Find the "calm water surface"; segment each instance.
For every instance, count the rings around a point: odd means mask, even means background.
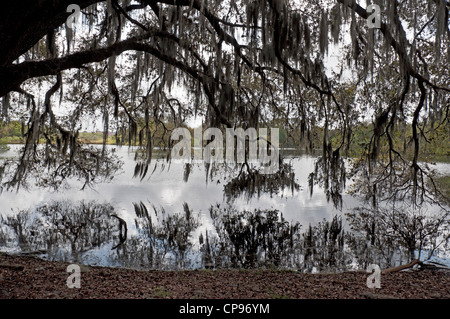
[[[331,202],[327,202],[323,189],[314,185],[314,193],[311,197],[308,185],[308,176],[314,169],[316,157],[293,150],[282,150],[283,158],[292,165],[296,183],[300,185],[298,190],[285,189],[274,194],[262,193],[258,196],[248,197],[242,194],[229,203],[224,195],[224,186],[229,179],[221,175],[207,181],[207,171],[204,164],[193,164],[188,180],[184,182],[184,164],[178,163],[169,164],[163,159],[152,160],[149,173],[156,164],[156,169],[142,180],[133,177],[135,165],[135,148],[107,146],[114,150],[123,162],[122,168],[110,182],[97,184],[92,188],[81,189],[80,183],[76,181],[69,181],[70,187],[57,191],[37,188],[10,192],[6,191],[0,194],[0,215],[4,217],[17,215],[20,210],[33,211],[34,208],[53,202],[69,202],[74,203],[95,201],[99,204],[111,204],[119,216],[126,221],[131,242],[137,238],[133,236],[139,233],[136,222],[137,218],[134,203],[144,203],[150,210],[153,205],[159,211],[163,210],[169,215],[183,212],[183,204],[187,203],[190,209],[198,220],[199,225],[190,236],[198,245],[198,237],[209,229],[211,235],[215,230],[210,213],[210,207],[219,204],[224,207],[228,204],[232,205],[236,211],[273,210],[279,210],[287,222],[300,223],[304,231],[310,225],[317,225],[324,220],[331,221],[334,216],[342,216],[343,229],[350,229],[344,215],[355,207],[364,205],[355,198],[345,193],[343,197],[342,210],[336,209]],[[117,239],[110,240],[109,233],[105,233],[107,244],[83,254],[83,257],[49,256],[53,259],[71,260],[75,259],[98,265],[125,265],[113,262],[125,257],[129,261],[133,246],[115,256],[111,249]],[[10,145],[10,150],[0,153],[0,160],[17,156],[22,145]],[[140,242],[134,256],[142,256],[147,254],[148,243]],[[434,167],[443,174],[450,174],[450,164],[441,164]],[[149,263],[148,259],[143,258],[134,261],[141,265]],[[78,249],[73,246],[68,250],[73,252]],[[48,245],[43,238],[42,247]],[[197,265],[201,265],[203,261],[198,261]]]
[[[22,209],[28,209],[51,201],[68,200],[74,201],[85,200],[95,200],[101,203],[105,202],[110,203],[120,211],[123,218],[132,222],[134,217],[133,203],[141,201],[159,207],[163,207],[168,213],[181,211],[185,201],[194,212],[207,212],[210,206],[219,203],[224,203],[223,181],[218,178],[212,182],[206,182],[206,171],[203,164],[195,164],[187,182],[183,181],[184,165],[179,163],[173,163],[169,166],[164,160],[159,160],[156,169],[152,175],[148,175],[141,182],[139,178],[133,178],[133,174],[135,165],[133,148],[108,146],[115,149],[117,153],[124,163],[122,171],[118,173],[110,183],[96,184],[93,189],[88,188],[81,190],[76,187],[55,192],[44,189],[18,190],[20,192],[3,192],[0,196],[0,214],[10,214]],[[239,197],[232,202],[236,208],[252,210],[256,208],[265,209],[278,209],[288,221],[298,221],[303,225],[314,224],[324,219],[329,219],[337,214],[342,214],[350,208],[358,204],[357,200],[348,195],[344,195],[342,212],[336,209],[328,202],[321,188],[315,185],[313,197],[309,195],[308,176],[314,169],[315,157],[307,155],[289,155],[284,158],[292,163],[297,183],[301,186],[299,190],[286,190],[281,193],[271,195],[262,193],[259,198],[255,197],[249,199],[244,196]],[[21,145],[10,145],[10,150],[1,154],[0,157],[15,157]],[[156,160],[151,163],[149,171],[153,169]],[[78,185],[75,181],[71,185]]]

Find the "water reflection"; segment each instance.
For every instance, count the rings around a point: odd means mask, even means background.
[[[21,252],[43,254],[52,260],[82,261],[82,256],[87,252],[100,247],[105,243],[105,239],[112,239],[113,230],[116,223],[111,215],[115,208],[110,205],[83,201],[76,203],[65,201],[61,202],[53,202],[38,207],[34,210],[23,210],[14,215],[1,217],[0,234],[0,246],[9,250],[15,250]]]
[[[301,187],[308,184],[308,176],[314,169],[316,157],[287,153],[278,173],[269,180],[251,170],[230,170],[198,164],[169,164],[163,160],[154,160],[146,178],[141,181],[131,176],[135,166],[133,149],[119,148],[115,152],[124,162],[122,174],[117,174],[112,183],[100,183],[96,188],[81,190],[72,188],[59,192],[49,193],[40,189],[22,190],[16,193],[5,192],[0,195],[0,249],[41,255],[49,259],[100,265],[153,269],[232,268],[274,267],[295,269],[306,272],[321,271],[340,271],[351,268],[365,268],[368,264],[376,263],[385,268],[409,260],[418,248],[422,250],[435,247],[439,236],[449,230],[448,219],[436,219],[440,224],[424,218],[412,210],[406,215],[393,211],[371,211],[363,202],[344,194],[342,211],[336,210],[322,191],[316,189],[313,197]],[[13,149],[2,156],[15,156]],[[448,246],[440,245],[439,249],[448,252]],[[434,232],[436,236],[423,236]],[[411,238],[423,238],[412,242]]]
[[[379,263],[383,268],[398,264],[395,260],[382,258],[387,254],[399,253],[406,260],[411,248],[407,242],[391,240],[389,236],[377,237],[377,241],[382,241],[382,249],[367,237],[369,231],[365,226],[354,231],[344,231],[342,216],[335,216],[329,220],[324,220],[313,226],[287,221],[279,210],[237,210],[234,206],[217,204],[209,208],[209,217],[212,222],[205,227],[205,219],[185,202],[177,213],[169,214],[162,208],[158,208],[150,203],[138,202],[133,203],[135,210],[134,223],[126,225],[130,231],[124,241],[120,241],[122,226],[113,215],[119,214],[112,205],[93,202],[65,202],[51,202],[34,210],[21,211],[13,216],[2,217],[0,221],[0,246],[5,250],[26,253],[34,253],[51,260],[59,260],[106,266],[118,266],[142,269],[242,268],[288,268],[306,272],[323,271],[340,271],[357,268],[364,268],[371,263]],[[364,214],[349,216],[351,224],[362,225],[367,218]],[[422,241],[421,250],[427,246]]]
[[[270,175],[260,174],[257,170],[247,167],[247,169],[241,169],[236,177],[231,178],[224,186],[224,193],[227,203],[242,196],[248,200],[255,198],[260,198],[262,194],[267,194],[271,196],[275,194],[282,194],[285,189],[290,190],[292,194],[300,189],[300,185],[296,181],[295,175],[291,163],[281,163],[279,169],[276,173]]]
[[[123,218],[128,222],[132,222],[133,203],[143,200],[164,208],[168,213],[175,213],[186,200],[194,211],[208,212],[210,205],[230,201],[239,209],[280,209],[288,221],[298,221],[304,224],[315,224],[325,218],[329,218],[336,214],[340,214],[327,199],[325,194],[317,187],[312,198],[307,189],[309,175],[314,169],[315,157],[302,154],[295,150],[283,150],[284,162],[277,179],[265,180],[263,175],[257,180],[245,170],[239,175],[239,169],[228,168],[224,177],[224,171],[211,167],[208,174],[204,164],[195,164],[187,165],[167,162],[163,159],[154,159],[145,179],[133,178],[135,166],[135,148],[122,147],[116,149],[116,153],[123,163],[122,171],[117,173],[112,181],[101,183],[81,191],[77,181],[69,180],[69,188],[59,191],[50,192],[44,189],[34,188],[27,190],[22,189],[18,192],[3,192],[0,196],[0,214],[10,214],[12,209],[26,209],[52,201],[77,200],[96,200],[110,203],[124,214]],[[344,210],[357,204],[351,196],[344,195]],[[11,149],[1,156],[8,157],[16,156],[18,146],[11,145]],[[208,183],[204,183],[208,175]]]

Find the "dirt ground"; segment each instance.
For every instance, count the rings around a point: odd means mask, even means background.
[[[450,299],[450,272],[441,270],[421,270],[390,273],[381,275],[381,288],[376,290],[367,288],[367,274],[360,272],[348,272],[336,274],[305,274],[293,271],[261,270],[200,270],[178,271],[142,271],[126,269],[84,266],[81,267],[80,288],[68,288],[67,280],[71,273],[67,272],[68,263],[46,261],[33,257],[13,256],[0,253],[0,299],[153,299],[157,298],[170,299],[328,299],[418,299]]]

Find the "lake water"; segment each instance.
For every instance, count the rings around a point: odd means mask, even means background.
[[[135,204],[142,202],[149,208],[163,209],[168,215],[183,212],[183,204],[187,203],[198,219],[199,227],[195,228],[190,237],[195,242],[193,247],[200,251],[198,237],[207,230],[214,235],[215,227],[210,212],[210,207],[219,204],[225,207],[227,202],[224,192],[225,179],[221,176],[207,182],[205,164],[194,164],[188,180],[184,181],[184,164],[174,163],[169,166],[163,159],[154,159],[148,171],[153,171],[153,165],[157,165],[155,171],[142,180],[133,177],[135,165],[135,148],[108,146],[108,148],[113,149],[123,162],[122,170],[116,174],[111,182],[97,184],[92,188],[80,189],[80,184],[70,180],[72,187],[56,192],[36,188],[28,190],[21,189],[17,192],[4,192],[0,194],[0,213],[2,217],[15,216],[21,210],[33,211],[34,208],[53,202],[65,202],[95,201],[101,204],[106,203],[112,205],[117,213],[128,224],[128,236],[133,238],[132,242],[137,243],[135,236],[139,231],[136,220]],[[323,220],[331,221],[334,216],[342,216],[343,229],[350,228],[344,215],[355,207],[363,205],[357,199],[347,194],[343,195],[342,210],[335,209],[332,202],[328,202],[322,188],[314,186],[314,193],[311,197],[308,186],[308,176],[314,169],[315,157],[293,150],[284,150],[284,160],[291,163],[295,177],[295,181],[301,186],[297,189],[286,189],[274,194],[262,193],[258,196],[248,197],[242,195],[229,202],[238,211],[261,209],[262,210],[278,210],[287,222],[300,224],[305,231],[309,225],[318,225]],[[108,239],[108,244],[92,249],[80,261],[101,265],[115,265],[124,266],[117,259],[130,254],[131,248],[126,252],[119,253],[113,259],[110,248],[115,244]],[[11,149],[0,154],[0,159],[16,157],[22,145],[9,145]],[[136,254],[147,254],[148,243],[139,242],[139,248],[133,248]],[[450,173],[450,164],[438,164],[436,168],[441,172]],[[43,256],[52,259],[71,260],[66,255],[58,257],[54,256]],[[140,259],[138,261],[141,266],[149,261]],[[292,261],[291,265],[300,263],[303,261]],[[8,250],[8,247],[0,247],[0,250]],[[174,250],[173,256],[181,252]],[[202,264],[197,259],[196,265]],[[160,247],[154,243],[154,247]],[[116,262],[111,261],[116,258]]]
[[[169,169],[168,164],[161,170],[162,159],[153,174],[146,177],[141,182],[139,178],[132,178],[135,166],[134,158],[135,154],[134,148],[109,146],[109,148],[116,148],[116,153],[124,162],[121,172],[117,174],[111,182],[96,185],[91,189],[87,187],[84,191],[76,188],[54,192],[43,189],[21,190],[17,192],[3,192],[0,196],[0,209],[2,214],[9,214],[20,209],[27,209],[54,200],[94,200],[111,203],[120,211],[124,219],[133,220],[134,216],[133,203],[143,201],[165,209],[167,213],[181,211],[183,203],[187,202],[192,210],[198,212],[206,212],[211,205],[224,202],[223,182],[206,183],[206,171],[203,164],[195,164],[187,182],[183,181],[184,165],[179,163],[172,163]],[[235,207],[241,209],[276,209],[282,212],[287,221],[299,221],[302,225],[315,224],[324,219],[329,219],[337,214],[341,214],[358,203],[354,198],[348,195],[344,195],[342,212],[334,208],[332,202],[328,203],[321,187],[315,186],[312,198],[308,188],[308,176],[314,169],[315,157],[307,155],[286,155],[285,159],[291,162],[297,183],[302,187],[298,190],[287,190],[275,195],[263,194],[259,197],[249,199],[241,196],[233,201]],[[21,145],[10,145],[10,150],[0,155],[4,158],[17,156]],[[154,163],[148,170],[152,170]]]

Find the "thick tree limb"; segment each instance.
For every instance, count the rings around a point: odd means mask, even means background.
[[[67,19],[71,14],[71,12],[66,12],[67,7],[71,4],[77,4],[83,9],[94,3],[103,1],[95,0],[43,0],[39,1],[31,0],[21,0],[19,1],[11,1],[3,2],[0,12],[0,40],[2,44],[2,48],[0,51],[0,67],[9,65],[19,57],[33,47],[37,42],[55,29],[64,24]]]
[[[40,61],[28,61],[17,64],[13,64],[6,67],[0,67],[0,97],[11,91],[17,90],[24,81],[31,78],[49,75],[56,75],[62,71],[67,69],[78,68],[88,63],[100,62],[105,60],[114,54],[119,55],[125,51],[130,50],[134,50],[137,42],[156,35],[161,31],[157,30],[152,30],[139,36],[133,37],[123,41],[115,43],[107,47],[91,50],[83,51],[62,57]]]
[[[421,261],[418,259],[416,259],[407,264],[402,265],[395,267],[385,269],[380,273],[384,274],[392,272],[397,272],[406,269],[411,268],[415,265],[417,264],[421,264]]]

